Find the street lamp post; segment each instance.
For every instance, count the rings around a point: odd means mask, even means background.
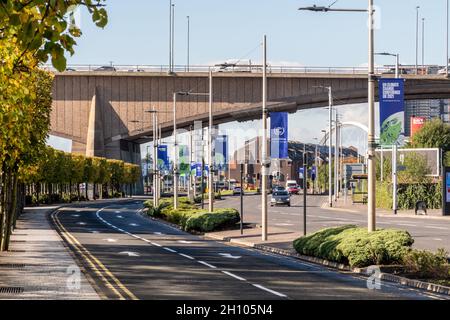
[[[425,18],[422,18],[422,67],[424,71],[425,69]]]
[[[449,0],[446,0],[446,65],[445,63],[446,76],[448,79],[449,73]]]
[[[187,16],[187,70],[189,73],[190,69],[190,16]]]
[[[263,124],[262,151],[262,165],[261,169],[262,187],[262,200],[261,204],[262,210],[262,241],[267,241],[268,237],[267,212],[268,211],[267,204],[267,152],[268,148],[267,143],[267,50],[266,35],[264,35],[263,42],[263,64],[262,99],[262,120]]]
[[[395,78],[399,78],[400,76],[400,58],[399,54],[395,54],[387,52],[383,52],[379,53],[375,53],[375,55],[384,56],[391,56],[396,58],[395,74]]]
[[[173,185],[174,205],[173,203],[174,209],[178,209],[178,158],[177,137],[177,132],[176,113],[176,109],[177,95],[180,94],[180,95],[184,93],[179,92],[174,92],[173,95],[173,126],[174,132],[173,130],[174,140],[174,153],[173,174]]]
[[[373,0],[368,0],[368,10],[360,9],[336,9],[329,7],[323,7],[315,6],[303,8],[299,8],[299,10],[303,10],[318,12],[327,12],[331,11],[342,12],[363,12],[368,13],[369,19],[369,57],[368,80],[368,115],[369,119],[368,146],[368,228],[369,232],[375,231],[376,227],[375,186],[376,181],[375,162],[375,83],[376,80],[374,66],[374,11]]]
[[[418,74],[419,54],[419,12],[420,6],[416,6],[416,75]]]

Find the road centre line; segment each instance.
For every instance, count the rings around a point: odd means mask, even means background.
[[[135,238],[142,240],[155,246],[163,248],[163,249],[177,254],[183,257],[187,258],[191,260],[196,260],[195,258],[185,254],[177,252],[169,248],[164,247],[159,244],[145,239],[124,230],[122,232]],[[267,288],[261,285],[257,284],[253,284],[251,285],[262,290],[273,294],[277,296],[287,298],[287,296],[276,291]],[[100,212],[102,212],[107,207],[97,210],[96,215],[99,220],[109,225],[119,231],[119,228],[115,226],[108,222],[100,216]],[[242,281],[246,281],[245,279],[231,273],[220,271],[223,273],[231,277]],[[204,261],[197,260],[197,262],[208,267],[212,269],[217,269],[217,267]]]

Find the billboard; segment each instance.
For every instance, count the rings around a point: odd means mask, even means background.
[[[270,133],[270,137],[271,159],[288,159],[288,112],[270,112],[270,122],[271,126]]]
[[[411,119],[411,123],[410,134],[412,139],[416,133],[423,127],[426,121],[426,118],[424,117],[420,117],[412,116]]]
[[[405,107],[404,92],[404,79],[380,79],[379,82],[380,117],[380,141],[381,145],[391,145],[403,142],[405,133],[404,116]]]

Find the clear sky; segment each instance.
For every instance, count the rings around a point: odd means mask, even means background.
[[[359,66],[367,63],[367,15],[362,13],[318,13],[297,11],[297,7],[315,4],[322,5],[329,4],[335,0],[175,0],[176,12],[175,63],[182,65],[186,63],[187,14],[191,17],[191,64],[207,64],[237,58],[260,59],[260,51],[256,49],[264,33],[268,35],[268,58],[272,64],[282,64],[318,66]],[[168,64],[169,0],[107,0],[110,21],[104,31],[93,26],[85,12],[81,14],[81,25],[84,35],[78,42],[77,54],[68,61],[79,64],[108,64],[111,60],[116,64],[150,64],[155,65]],[[415,64],[415,44],[416,6],[420,5],[420,16],[426,18],[425,37],[425,63],[445,65],[445,10],[446,0],[375,0],[378,10],[376,41],[376,50],[400,53],[403,64]],[[335,4],[335,8],[367,8],[367,0],[340,0]],[[377,57],[377,64],[393,64],[392,58]]]

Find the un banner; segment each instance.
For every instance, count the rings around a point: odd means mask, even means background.
[[[270,129],[271,147],[271,159],[288,159],[288,113],[284,112],[271,112],[270,115],[271,131]]]
[[[224,135],[220,135],[216,137],[215,142],[215,155],[214,160],[216,168],[220,170],[225,170],[228,158],[228,136]]]
[[[162,171],[169,170],[169,166],[168,149],[167,145],[160,145],[158,148],[157,158],[158,158],[157,162],[158,170]]]
[[[404,111],[405,107],[404,92],[404,79],[380,79],[379,82],[380,110],[380,143],[383,145],[392,145],[398,142],[402,143],[404,135]]]

